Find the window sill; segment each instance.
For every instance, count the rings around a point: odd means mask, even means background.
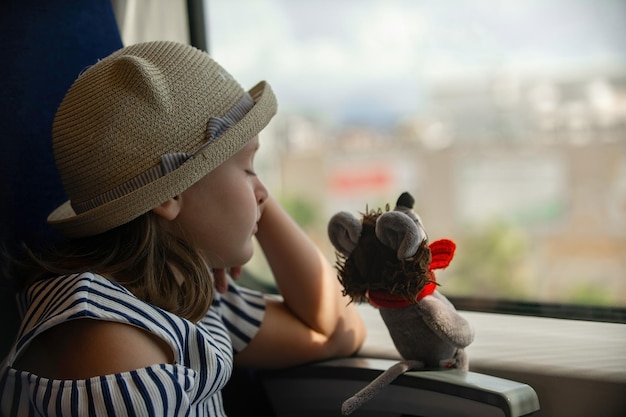
[[[461,311],[460,312],[473,326],[476,333],[475,340],[467,349],[471,371],[487,374],[526,383],[535,389],[539,398],[543,416],[586,416],[590,415],[617,416],[626,416],[626,324],[585,321]],[[364,357],[394,359],[400,358],[377,310],[369,305],[363,304],[358,307],[368,329],[368,336],[358,355]]]

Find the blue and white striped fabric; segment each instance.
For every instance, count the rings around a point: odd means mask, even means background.
[[[0,415],[6,416],[224,416],[221,391],[232,373],[232,353],[243,349],[258,331],[265,311],[265,304],[262,294],[230,284],[228,292],[216,295],[212,306],[200,323],[194,323],[139,300],[120,285],[91,272],[54,278],[37,283],[30,288],[21,300],[23,322],[16,342],[0,367]],[[84,380],[52,380],[11,367],[20,352],[33,337],[57,324],[78,318],[90,318],[132,324],[159,336],[169,344],[175,356],[175,364],[160,364],[123,373],[95,377]]]

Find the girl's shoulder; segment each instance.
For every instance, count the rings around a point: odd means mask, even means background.
[[[37,282],[29,287],[18,300],[22,321],[18,342],[15,347],[15,353],[19,353],[22,346],[28,344],[32,338],[56,326],[79,319],[91,319],[113,323],[128,324],[157,336],[170,344],[174,352],[179,352],[185,342],[184,336],[193,330],[193,324],[178,316],[139,299],[121,285],[97,274],[86,272],[55,277]]]
[[[46,378],[60,380],[77,380],[88,379],[96,376],[117,374],[151,366],[157,364],[170,364],[175,363],[173,352],[166,342],[153,334],[134,326],[112,321],[85,319],[78,319],[61,323],[34,337],[12,365],[15,369],[24,370]]]

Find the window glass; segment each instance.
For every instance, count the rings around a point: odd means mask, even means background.
[[[279,100],[279,114],[263,133],[257,169],[272,190],[333,260],[334,254],[326,236],[326,223],[333,213],[343,209],[354,213],[394,204],[401,191],[411,191],[431,239],[450,238],[457,242],[457,254],[450,267],[437,275],[445,295],[519,301],[626,307],[626,3],[621,0],[391,0],[387,1],[365,0],[209,0],[206,6],[210,53],[249,88],[260,79],[269,80]],[[256,256],[252,273],[266,278],[266,267]]]

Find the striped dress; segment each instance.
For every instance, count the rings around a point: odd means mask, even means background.
[[[265,304],[262,294],[230,284],[227,293],[216,294],[212,306],[200,322],[194,323],[140,300],[120,285],[90,272],[54,278],[36,283],[20,299],[23,321],[16,342],[0,367],[0,416],[224,416],[221,391],[231,375],[233,363],[233,354],[245,347],[258,330],[265,311]],[[19,354],[33,337],[59,323],[78,318],[90,318],[131,324],[146,330],[160,337],[168,343],[175,355],[175,364],[160,364],[117,374],[98,376],[82,380],[52,380],[24,371],[14,369],[12,365]]]

